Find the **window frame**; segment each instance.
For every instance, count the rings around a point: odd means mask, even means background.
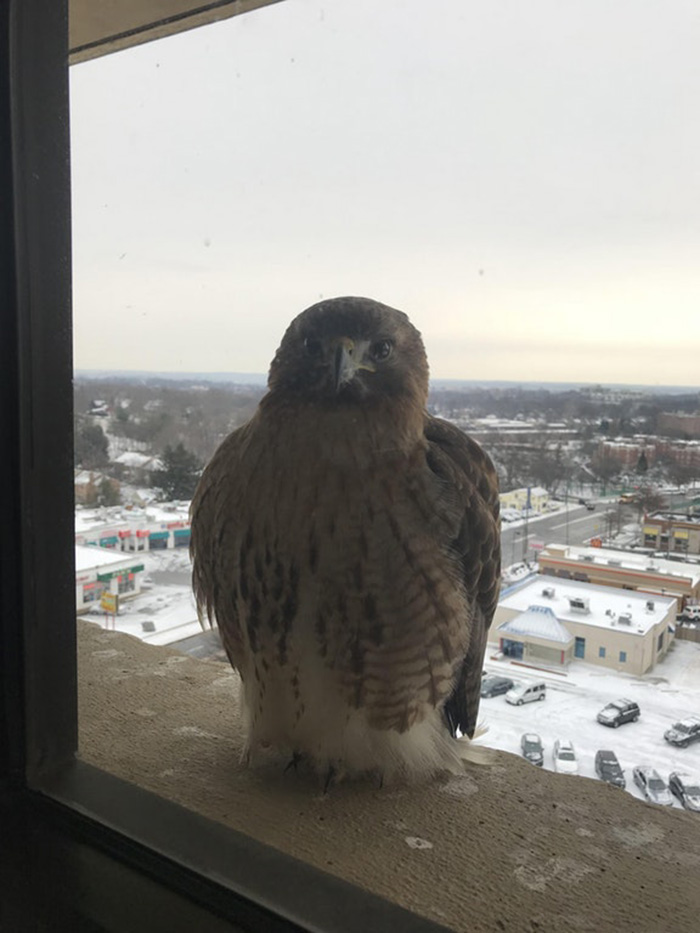
[[[14,929],[63,929],[64,920],[74,930],[135,930],[148,918],[149,930],[247,930],[382,931],[393,928],[413,933],[444,930],[440,925],[76,759],[78,737],[74,545],[69,123],[68,106],[68,0],[8,0],[0,5],[0,169],[6,201],[0,216],[0,387],[0,491],[3,519],[0,525],[0,823],[3,827],[0,891],[2,915]]]

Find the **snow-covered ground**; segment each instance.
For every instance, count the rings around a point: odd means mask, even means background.
[[[107,622],[104,612],[96,607],[85,617],[99,624],[136,637],[150,644],[166,645],[200,633],[202,629],[199,622],[191,586],[191,565],[187,548],[183,549],[150,551],[143,554],[145,569],[142,593],[137,597],[120,601],[119,613],[116,620]]]
[[[647,764],[655,768],[666,782],[670,771],[688,771],[700,779],[700,742],[683,749],[669,745],[663,738],[664,731],[673,723],[689,715],[700,715],[700,644],[676,640],[665,659],[648,674],[640,677],[618,673],[584,662],[573,662],[563,675],[514,665],[507,660],[492,660],[498,647],[489,644],[484,670],[512,678],[517,683],[544,681],[547,685],[547,700],[517,707],[507,703],[503,695],[481,700],[480,721],[489,730],[477,740],[479,744],[520,754],[520,739],[524,732],[538,732],[544,744],[544,768],[553,770],[552,751],[556,738],[571,739],[578,755],[580,776],[597,779],[594,768],[595,752],[600,749],[609,749],[615,752],[625,773],[627,791],[638,797],[643,797],[631,778],[634,765]],[[642,712],[638,722],[625,724],[616,729],[600,725],[595,718],[598,711],[609,702],[622,697],[637,701]]]

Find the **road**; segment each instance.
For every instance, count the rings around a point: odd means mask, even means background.
[[[604,504],[596,505],[595,511],[589,511],[582,505],[570,503],[567,513],[560,512],[539,517],[530,520],[527,527],[522,523],[517,523],[516,528],[504,522],[502,529],[502,556],[503,566],[507,567],[526,558],[532,560],[535,556],[535,551],[532,547],[532,542],[553,543],[580,545],[595,536],[605,537],[607,528],[606,513],[617,506]]]

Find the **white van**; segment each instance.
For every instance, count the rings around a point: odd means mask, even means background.
[[[513,705],[522,705],[525,703],[546,699],[546,683],[538,683],[530,685],[524,684],[516,686],[507,692],[505,696],[506,701]]]

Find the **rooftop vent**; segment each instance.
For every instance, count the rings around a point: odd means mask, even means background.
[[[655,602],[652,600],[647,600],[646,603],[646,610],[649,612],[654,612],[655,610]]]
[[[569,597],[569,602],[571,611],[586,614],[590,613],[589,599],[585,597]]]
[[[594,562],[594,557],[591,555],[582,554],[578,556],[578,561]]]
[[[607,562],[608,565],[617,567],[622,566],[622,564],[621,560],[617,559],[608,559]]]

